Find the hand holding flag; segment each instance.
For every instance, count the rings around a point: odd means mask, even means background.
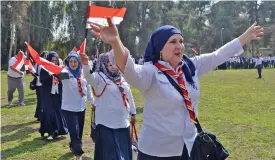
[[[24,53],[20,50],[17,55],[16,61],[11,67],[18,71],[20,75],[21,74],[22,76],[20,69],[21,71],[21,69],[24,64]]]

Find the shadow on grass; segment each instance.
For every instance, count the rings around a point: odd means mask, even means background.
[[[40,138],[42,137],[38,137],[30,141],[24,142],[22,143],[18,146],[4,150],[2,150],[1,158],[4,159],[12,158],[13,157],[17,155],[23,154],[27,152],[37,152],[43,146],[47,145],[48,142],[47,142]]]
[[[34,98],[25,98],[24,102],[26,106],[31,105],[37,104],[36,103],[36,99],[37,101],[36,97]],[[17,99],[13,100],[13,105],[11,106],[7,105],[9,104],[3,105],[2,104],[1,108],[6,108],[21,107],[26,107],[24,106],[19,106],[18,102],[15,100]]]
[[[21,129],[17,130],[17,132],[11,135],[8,135],[1,137],[1,144],[17,140],[19,139],[22,140],[28,137],[30,137],[29,133],[30,134],[38,130],[35,128],[27,127],[23,127],[25,128],[19,128]]]
[[[55,139],[51,141],[47,140],[46,137],[38,137],[34,139],[31,141],[24,142],[20,144],[21,145],[13,148],[11,148],[4,150],[2,150],[1,158],[4,159],[6,159],[14,157],[14,156],[23,154],[27,152],[36,152],[41,148],[44,146],[45,146],[50,143],[60,143],[58,142],[67,138],[63,136],[60,137]],[[67,157],[66,159],[68,159]]]
[[[69,152],[65,154],[58,158],[58,160],[67,160],[72,158],[75,157],[71,152]],[[93,160],[93,159],[89,157],[84,156],[83,155],[82,160]]]
[[[67,153],[58,158],[58,160],[67,160],[72,158],[73,157],[75,156],[70,152]]]
[[[3,126],[1,128],[1,133],[8,133],[18,129],[18,128],[22,128],[27,126],[30,125],[37,123],[37,121],[33,121],[29,122],[20,124],[9,125]]]

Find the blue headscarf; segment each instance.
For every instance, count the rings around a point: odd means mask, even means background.
[[[59,57],[57,53],[58,52],[53,51],[49,51],[51,52],[47,55],[47,60],[50,61],[51,61],[53,57],[56,57],[58,61],[58,64],[56,65],[60,65],[59,61]]]
[[[78,53],[73,51],[71,52],[70,52],[68,56],[67,56],[65,60],[65,64],[68,68],[71,73],[72,73],[75,78],[77,78],[81,76],[81,72],[82,68],[80,60],[80,57]],[[78,66],[76,70],[72,70],[69,65],[69,61],[71,57],[75,57],[76,58],[78,62]]]
[[[176,28],[170,25],[166,25],[159,28],[153,32],[147,45],[144,56],[144,61],[147,62],[151,61],[155,61],[159,60],[160,54],[160,52],[163,48],[167,41],[171,36],[175,34],[180,34],[181,36],[181,32]]]

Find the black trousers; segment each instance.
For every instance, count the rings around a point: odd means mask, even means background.
[[[258,65],[256,66],[258,73],[258,78],[262,78],[262,65]]]
[[[67,124],[71,142],[70,143],[70,148],[73,154],[76,155],[81,156],[84,152],[82,148],[82,138],[84,125],[85,117],[85,110],[81,112],[74,112],[62,110],[64,116],[66,120]]]

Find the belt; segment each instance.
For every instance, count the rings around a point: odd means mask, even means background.
[[[24,77],[12,77],[8,75],[9,78],[16,79],[20,79]]]

